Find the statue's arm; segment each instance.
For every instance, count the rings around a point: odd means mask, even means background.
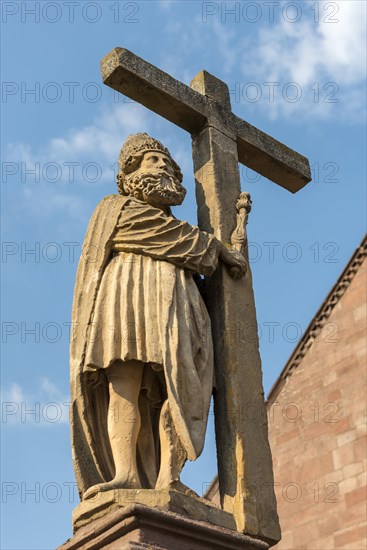
[[[219,258],[224,262],[232,266],[240,267],[239,263],[242,256],[233,250],[231,246],[226,246],[212,235],[190,224],[165,215],[161,210],[139,202],[131,201],[125,205],[114,238],[114,249],[124,251],[147,255],[155,259],[168,261],[177,265],[205,275],[210,275],[216,269]]]
[[[214,236],[201,231],[196,227],[166,215],[159,209],[144,204],[131,201],[124,208],[114,235],[113,244],[114,249],[146,255],[155,259],[168,261],[177,265],[205,275],[211,274],[215,269],[218,262],[219,252],[217,241]]]

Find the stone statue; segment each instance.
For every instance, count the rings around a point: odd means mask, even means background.
[[[219,260],[226,264],[233,279],[241,277],[246,273],[246,261],[236,247],[223,243],[214,236],[174,217],[169,207],[183,203],[186,191],[182,184],[182,172],[164,145],[146,134],[130,135],[121,149],[117,179],[119,194],[106,197],[96,208],[89,225],[77,274],[73,307],[74,336],[71,343],[72,441],[74,464],[80,497],[115,488],[138,489],[160,489],[169,487],[182,491],[190,491],[178,480],[186,459],[195,460],[202,452],[213,385],[213,348],[210,318],[195,280],[195,274],[210,275],[215,271]]]
[[[198,219],[198,228],[175,219],[169,207],[181,204],[185,196],[180,169],[164,146],[146,134],[131,135],[120,150],[118,181],[119,194],[106,197],[96,208],[89,225],[77,274],[73,308],[73,335],[71,345],[72,440],[73,458],[81,502],[73,512],[73,529],[81,534],[64,549],[79,548],[83,537],[91,541],[89,523],[105,516],[106,522],[93,525],[109,544],[112,536],[106,526],[118,520],[113,510],[118,510],[122,531],[133,532],[136,519],[154,511],[177,512],[196,520],[237,531],[236,540],[243,534],[274,545],[280,540],[262,375],[254,293],[248,255],[246,224],[252,203],[248,193],[241,193],[239,162],[295,194],[311,180],[309,160],[233,113],[227,84],[205,70],[199,72],[188,86],[128,50],[117,47],[101,59],[102,82],[188,132],[191,137]],[[210,400],[214,383],[214,408],[220,508],[212,506],[181,484],[179,477],[186,460],[195,460],[202,452]],[[158,528],[163,516],[155,516]]]

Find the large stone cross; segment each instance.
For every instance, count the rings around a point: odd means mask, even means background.
[[[311,181],[309,163],[307,159],[249,124],[232,113],[228,86],[206,71],[199,72],[189,87],[125,49],[115,48],[100,63],[104,83],[167,119],[190,133],[193,141],[193,157],[198,207],[198,224],[201,229],[213,233],[221,240],[229,243],[236,224],[236,202],[240,193],[239,162],[294,193]],[[239,530],[272,542],[279,540],[279,529],[274,493],[271,455],[268,440],[267,421],[262,382],[261,362],[259,353],[255,306],[250,269],[243,279],[234,281],[225,269],[221,267],[206,282],[206,301],[212,322],[216,375],[216,390],[214,395],[219,487],[222,507],[234,515]]]

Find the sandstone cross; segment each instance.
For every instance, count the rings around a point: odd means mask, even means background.
[[[200,229],[213,233],[221,240],[229,243],[236,224],[236,202],[240,193],[238,161],[292,192],[296,192],[311,180],[309,163],[307,159],[249,124],[232,113],[228,86],[206,71],[199,72],[189,87],[125,49],[115,48],[100,63],[104,83],[162,116],[191,134],[193,145],[193,157],[198,207],[198,222]],[[271,457],[267,434],[267,423],[262,384],[261,362],[259,353],[255,305],[250,270],[243,279],[235,281],[220,267],[206,282],[206,300],[212,323],[216,372],[215,417],[220,495],[223,508],[234,514],[238,530],[274,542],[279,540],[279,530],[274,493]]]

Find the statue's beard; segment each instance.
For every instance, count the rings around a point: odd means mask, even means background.
[[[186,195],[186,190],[177,178],[163,171],[156,173],[140,173],[136,172],[127,177],[124,186],[125,192],[133,197],[146,202],[151,205],[160,207],[181,205]]]

